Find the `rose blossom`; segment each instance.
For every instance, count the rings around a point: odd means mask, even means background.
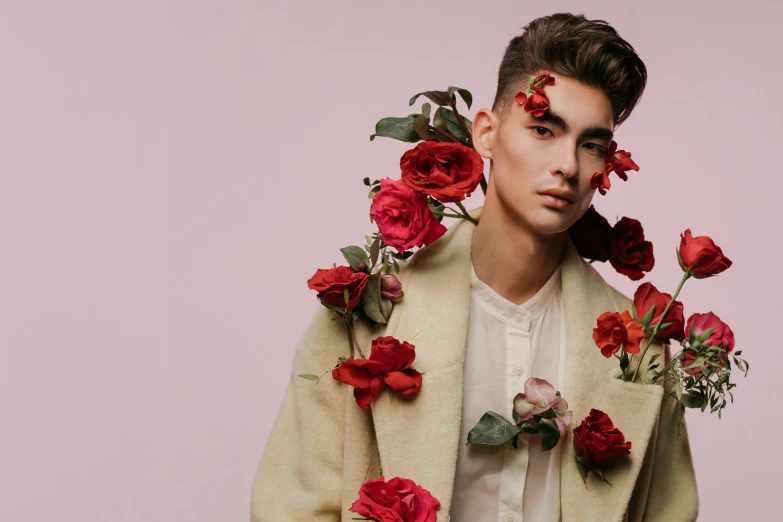
[[[612,237],[612,227],[606,219],[596,211],[592,204],[577,222],[572,225],[568,230],[569,235],[577,251],[580,256],[592,260],[604,262],[608,260],[609,250]]]
[[[561,438],[566,436],[568,426],[572,419],[572,411],[567,411],[568,407],[566,400],[557,395],[555,388],[547,381],[543,379],[530,377],[524,384],[524,393],[518,393],[513,400],[513,407],[519,417],[519,423],[523,423],[547,411],[551,408],[557,415],[554,420],[558,427]]]
[[[436,510],[441,507],[440,502],[427,490],[419,486],[410,479],[395,477],[386,482],[383,476],[377,479],[368,481],[363,484],[359,492],[359,499],[352,504],[349,510],[366,518],[379,522],[435,522],[437,517]]]
[[[401,300],[404,294],[400,281],[392,274],[383,274],[381,277],[381,292],[382,296],[394,302],[397,302]]]
[[[634,354],[640,352],[640,341],[646,337],[641,324],[634,320],[630,313],[626,310],[621,313],[613,312],[606,312],[597,318],[597,327],[593,329],[593,339],[604,357],[609,358],[620,349],[622,344],[626,352]]]
[[[406,342],[401,342],[392,336],[381,336],[372,341],[371,354],[368,359],[349,359],[332,370],[333,379],[344,382],[354,387],[354,396],[358,405],[363,409],[367,409],[370,405],[380,394],[384,384],[388,385],[391,389],[404,395],[412,394],[420,389],[422,382],[422,377],[420,373],[410,367],[415,358],[415,346]]]
[[[647,282],[638,287],[634,295],[633,303],[636,313],[636,317],[641,321],[645,314],[654,304],[655,308],[652,320],[650,322],[650,328],[660,323],[672,323],[665,328],[659,330],[656,334],[656,339],[663,341],[674,339],[681,342],[684,338],[684,329],[683,306],[681,302],[675,301],[670,307],[665,317],[661,322],[661,315],[666,306],[673,298],[670,294],[660,292],[651,283]]]
[[[725,351],[719,353],[716,362],[724,367],[728,352],[732,351],[735,345],[735,341],[733,332],[729,326],[725,323],[714,313],[710,312],[705,314],[695,313],[690,316],[686,324],[685,330],[692,345],[697,343],[697,338],[709,329],[715,328],[706,340],[701,343],[705,346],[722,346]],[[693,363],[698,355],[698,350],[690,349],[685,351],[682,363],[683,368],[685,372],[691,375],[701,372],[701,365],[687,370],[685,367]],[[691,335],[691,327],[693,327],[693,335]]]
[[[678,256],[680,260],[680,265],[683,270],[689,270],[694,277],[699,278],[703,278],[715,275],[724,271],[732,265],[732,261],[723,255],[721,248],[716,245],[710,237],[706,236],[692,236],[690,229],[687,229],[681,236],[681,243],[678,252]]]
[[[483,159],[474,149],[455,142],[442,142],[435,138],[430,138],[419,143],[416,147],[405,152],[400,161],[401,179],[407,186],[420,193],[428,195],[441,202],[457,202],[463,200],[475,190],[479,183],[484,169]]]
[[[593,189],[598,189],[601,195],[605,195],[607,190],[611,188],[611,183],[609,177],[609,173],[612,167],[611,163],[607,161],[605,165],[605,170],[595,172],[592,176],[590,182]]]
[[[573,431],[573,441],[576,454],[581,458],[586,474],[593,464],[620,455],[629,455],[632,445],[630,441],[626,441],[621,431],[615,427],[607,414],[597,409],[591,409],[589,415]]]
[[[653,244],[644,240],[644,234],[640,221],[623,216],[613,227],[609,253],[609,261],[618,272],[627,276],[632,280],[636,281],[644,277],[644,272],[649,272],[654,266]]]
[[[362,292],[370,277],[366,273],[354,271],[350,266],[338,266],[330,269],[318,269],[314,275],[308,280],[308,288],[318,291],[317,297],[321,302],[340,308],[346,308],[346,313],[350,313],[360,301]],[[349,300],[346,306],[344,295],[345,288],[349,290]]]
[[[607,158],[612,171],[616,173],[623,181],[627,181],[627,176],[625,171],[630,170],[639,170],[638,166],[631,158],[631,153],[623,150],[617,150],[617,144],[613,139],[610,143],[610,147],[607,153]]]
[[[428,206],[426,196],[416,192],[401,181],[386,178],[380,180],[381,189],[374,195],[370,213],[377,224],[383,240],[386,244],[395,248],[401,253],[410,248],[429,245],[445,233],[447,228],[438,221]]]

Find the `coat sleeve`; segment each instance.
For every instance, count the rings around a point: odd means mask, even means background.
[[[333,319],[337,315],[320,305],[297,345],[286,390],[254,478],[251,499],[251,522],[272,522],[305,520],[315,522],[339,522],[341,510],[345,407],[349,387],[334,381],[328,372],[319,382],[300,378],[297,374],[322,374],[336,365],[338,356],[349,356],[348,338],[342,321]]]
[[[671,384],[667,381],[664,385],[665,392],[663,396],[656,436],[655,450],[652,455],[652,473],[643,518],[643,522],[692,522],[697,519],[699,504],[698,493],[686,423],[678,436],[678,429],[681,413],[678,401],[668,394]],[[665,364],[671,360],[671,347],[665,343]]]

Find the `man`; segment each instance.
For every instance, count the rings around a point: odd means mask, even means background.
[[[380,476],[409,478],[430,491],[441,503],[437,520],[466,521],[695,521],[698,499],[686,429],[677,437],[678,408],[662,387],[616,379],[617,360],[602,357],[591,336],[600,313],[630,309],[632,301],[608,284],[576,251],[567,231],[589,208],[595,193],[590,181],[594,172],[604,170],[605,154],[617,126],[625,120],[641,96],[646,82],[646,69],[629,44],[605,23],[563,13],[534,20],[509,44],[500,67],[497,95],[492,110],[480,109],[473,120],[473,147],[491,163],[485,205],[470,212],[479,225],[463,219],[404,264],[400,277],[405,294],[386,326],[357,327],[358,342],[365,347],[379,335],[390,335],[416,345],[416,369],[424,374],[421,390],[411,397],[381,395],[368,411],[356,407],[351,387],[325,377],[317,387],[295,375],[329,370],[346,349],[345,330],[326,307],[318,310],[297,347],[291,379],[255,478],[251,508],[253,521],[347,521],[358,515],[348,510],[366,479]],[[511,400],[530,376],[545,378],[560,390],[575,418],[556,449],[542,454],[536,437],[527,437],[519,449],[466,446],[466,433],[486,409],[510,416]],[[593,408],[605,411],[632,444],[631,454],[608,469],[611,486],[590,475],[584,483],[574,461],[573,428]],[[541,117],[532,116],[514,97],[537,71],[549,72],[557,81],[545,87],[551,108]],[[655,342],[644,361],[659,353],[668,360],[669,348]]]

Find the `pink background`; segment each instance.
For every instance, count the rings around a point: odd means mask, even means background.
[[[769,514],[775,506],[783,453],[775,442],[782,427],[774,401],[780,285],[781,130],[780,7],[754,7],[752,2],[657,2],[655,8],[614,2],[328,2],[174,1],[3,2],[0,12],[0,176],[0,235],[3,247],[0,281],[0,521],[187,521],[247,520],[251,482],[282,397],[297,339],[318,305],[305,283],[317,268],[341,262],[339,247],[359,242],[371,229],[363,177],[399,177],[398,157],[411,146],[388,139],[368,140],[378,118],[412,112],[406,101],[416,92],[456,85],[473,91],[475,110],[493,103],[497,68],[507,41],[534,17],[562,10],[607,20],[637,49],[649,69],[649,86],[635,114],[618,130],[618,140],[642,168],[594,202],[611,222],[624,215],[641,220],[656,249],[657,265],[647,280],[671,293],[680,277],[674,251],[684,228],[713,237],[735,263],[729,271],[709,281],[688,281],[681,296],[687,313],[713,311],[732,326],[751,366],[748,379],[735,375],[739,385],[724,418],[690,410],[688,420],[701,500],[701,521]],[[630,296],[637,284],[599,263],[599,272]],[[482,204],[479,191],[466,202],[469,209]]]

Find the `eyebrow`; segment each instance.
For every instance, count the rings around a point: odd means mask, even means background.
[[[612,130],[604,127],[596,126],[592,126],[584,130],[579,137],[581,139],[600,139],[613,140],[613,134]],[[550,107],[540,118],[535,118],[536,120],[550,123],[558,127],[565,132],[568,132],[569,126],[565,119],[555,112],[553,112]]]

